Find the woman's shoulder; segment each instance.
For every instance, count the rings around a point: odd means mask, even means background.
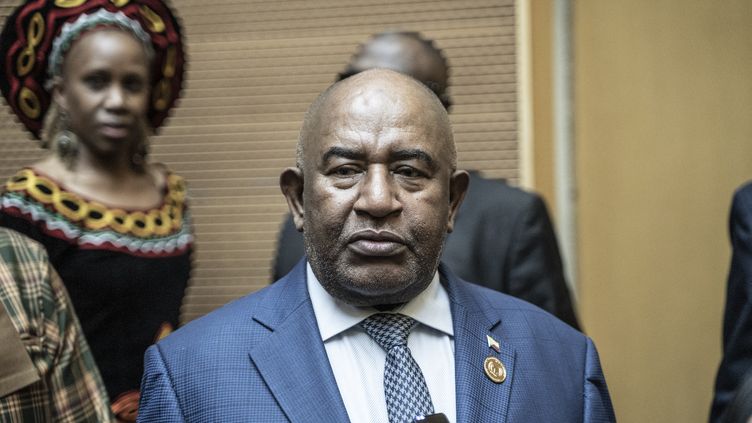
[[[0,225],[14,229],[38,241],[47,246],[52,238],[62,239],[69,242],[76,238],[78,231],[71,223],[71,217],[75,217],[78,205],[75,199],[66,194],[57,181],[31,167],[24,167],[19,170],[4,183],[0,197]]]

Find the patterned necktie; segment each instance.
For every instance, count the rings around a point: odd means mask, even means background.
[[[377,314],[371,316],[359,324],[386,352],[386,359],[384,371],[384,389],[389,419],[390,423],[413,423],[416,417],[432,414],[434,409],[422,371],[413,358],[407,345],[407,338],[412,328],[418,323],[408,316],[398,314]]]

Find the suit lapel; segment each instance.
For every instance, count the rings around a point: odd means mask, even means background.
[[[322,342],[305,282],[305,265],[302,261],[289,275],[275,284],[275,288],[280,288],[268,302],[269,307],[258,312],[254,319],[272,331],[267,338],[250,352],[250,357],[283,410],[291,422],[345,422],[349,420]]]
[[[502,422],[506,420],[514,374],[515,352],[511,345],[504,341],[502,334],[498,333],[500,319],[487,317],[484,313],[484,305],[481,298],[476,298],[467,286],[442,266],[440,270],[444,285],[449,295],[452,312],[454,333],[457,422]],[[489,356],[499,358],[508,373],[503,383],[495,383],[485,374],[484,361]],[[498,341],[500,349],[498,353],[488,346],[487,334]]]

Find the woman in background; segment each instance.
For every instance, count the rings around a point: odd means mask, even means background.
[[[13,112],[50,153],[46,158],[23,169],[9,180],[0,199],[0,225],[17,230],[42,243],[66,286],[106,386],[115,416],[124,421],[136,420],[144,350],[156,340],[168,334],[178,323],[179,310],[191,267],[192,236],[185,201],[185,185],[182,179],[161,166],[147,162],[148,135],[162,124],[180,92],[184,70],[184,54],[180,26],[168,7],[159,0],[28,0],[8,18],[0,38],[0,88]]]

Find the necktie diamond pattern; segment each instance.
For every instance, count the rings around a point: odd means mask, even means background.
[[[384,388],[389,421],[393,423],[413,423],[416,417],[433,414],[433,407],[431,399],[424,377],[420,368],[413,358],[407,344],[407,338],[411,330],[417,323],[413,318],[399,314],[374,314],[359,324],[386,352],[386,359],[384,373]]]

